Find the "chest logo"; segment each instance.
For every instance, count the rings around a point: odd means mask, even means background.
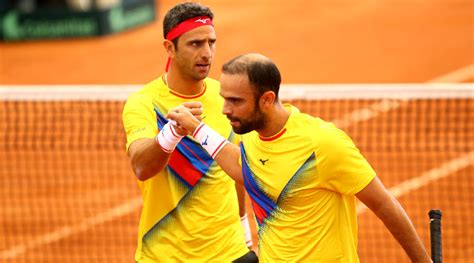
[[[209,18],[204,18],[206,19],[201,18],[194,21],[196,22],[200,22],[204,24],[208,23],[206,22],[210,20]]]
[[[270,160],[269,159],[263,160],[264,159],[259,159],[259,161],[263,164],[261,165],[265,165],[266,162]]]

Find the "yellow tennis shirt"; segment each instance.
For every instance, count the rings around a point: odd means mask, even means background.
[[[144,202],[139,225],[138,242],[135,258],[136,262],[229,262],[242,256],[248,252],[240,222],[238,211],[238,204],[234,181],[222,170],[199,144],[188,136],[183,138],[171,156],[168,165],[152,178],[137,183],[141,190]],[[236,139],[226,117],[220,113],[223,105],[223,100],[219,95],[219,82],[209,78],[204,79],[204,90],[196,96],[184,96],[169,89],[162,78],[158,78],[128,98],[123,111],[123,121],[127,137],[127,149],[132,142],[141,138],[154,138],[160,129],[167,121],[164,117],[169,109],[188,101],[202,101],[204,122],[225,137],[232,140]]]
[[[347,135],[332,124],[299,112],[297,108],[285,104],[286,109],[291,112],[288,121],[280,132],[270,138],[262,138],[254,131],[242,136],[241,151],[245,187],[250,196],[258,225],[259,249],[260,262],[358,262],[357,249],[357,222],[355,194],[368,185],[375,176],[374,171]]]

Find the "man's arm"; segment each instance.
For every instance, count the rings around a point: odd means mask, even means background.
[[[356,194],[356,197],[375,213],[378,218],[382,220],[382,221],[408,255],[412,262],[432,262],[410,219],[400,204],[392,194],[388,192],[379,179],[376,177],[362,190]]]
[[[240,148],[232,143],[227,143],[221,151],[216,155],[215,160],[228,175],[239,185],[243,187],[244,181],[243,183],[243,178],[241,164],[239,163],[240,155]]]
[[[209,136],[206,141],[206,145],[202,145],[227,174],[239,184],[243,185],[243,179],[241,166],[239,162],[240,154],[240,148],[232,143],[228,143],[223,137],[206,125],[200,122],[186,107],[181,106],[171,110],[166,117],[177,122],[178,124],[196,139],[199,141],[199,138]],[[210,149],[209,145],[214,145],[218,146],[222,142],[226,144],[222,148],[218,148],[216,153],[214,148]],[[195,130],[199,127],[198,131]]]
[[[162,129],[155,138],[143,138],[133,141],[128,148],[128,154],[130,158],[133,171],[139,180],[146,180],[152,177],[162,170],[167,164],[172,152],[183,136],[188,132],[178,125],[169,123],[162,127]],[[197,120],[199,120],[202,113],[202,106],[200,102],[185,102],[184,105],[189,109],[189,113]]]
[[[246,213],[245,198],[245,189],[243,185],[241,184],[236,184],[235,187],[236,189],[239,206],[239,214],[242,218]]]
[[[246,208],[245,201],[246,199],[245,190],[244,186],[240,184],[236,184],[235,186],[236,188],[239,206],[239,214],[241,221],[241,225],[244,231],[244,236],[246,244],[250,250],[253,244],[252,235],[250,228],[250,226],[248,216],[246,212]]]
[[[132,167],[134,172],[138,179],[143,181],[148,179],[152,177],[164,168],[168,161],[171,154],[163,151],[154,138],[145,138],[143,139],[139,139],[133,142],[129,147],[128,154],[130,158]]]

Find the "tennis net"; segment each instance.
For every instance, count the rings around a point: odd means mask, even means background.
[[[141,202],[140,195],[125,152],[125,137],[122,126],[121,115],[124,102],[129,94],[139,86],[0,86],[0,262],[133,262]],[[377,172],[383,182],[404,206],[429,250],[429,224],[426,214],[432,208],[443,209],[443,257],[448,262],[472,262],[474,258],[474,226],[470,227],[469,213],[474,207],[474,84],[373,84],[369,85],[282,85],[281,99],[298,107],[302,111],[333,122],[348,133]],[[359,254],[362,262],[409,262],[403,251],[373,214],[359,204]]]

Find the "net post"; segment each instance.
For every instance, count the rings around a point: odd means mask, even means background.
[[[430,235],[431,251],[431,255],[433,262],[434,263],[442,263],[442,242],[441,227],[441,223],[442,211],[438,209],[433,209],[429,211],[430,225]]]

